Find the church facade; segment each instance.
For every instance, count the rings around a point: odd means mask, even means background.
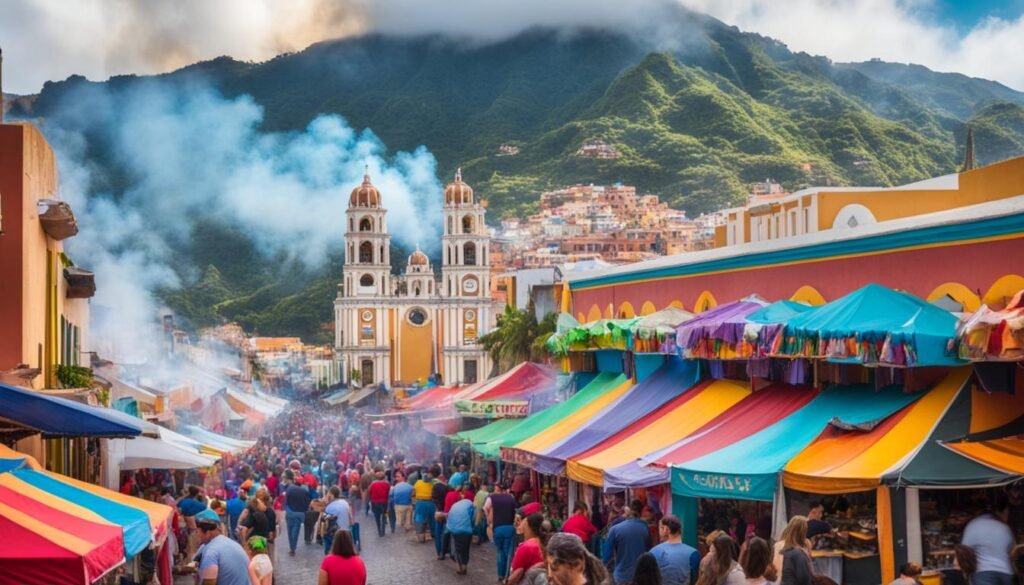
[[[445,384],[472,383],[485,379],[493,364],[477,340],[493,326],[497,309],[490,296],[490,239],[485,222],[485,207],[475,198],[472,188],[462,181],[460,170],[444,191],[441,275],[436,274],[427,255],[418,249],[409,256],[403,274],[392,275],[390,260],[390,237],[383,197],[368,176],[352,191],[346,213],[345,264],[335,303],[335,357],[345,382],[355,378],[363,386],[376,383],[398,386],[425,381],[431,374],[439,374]]]

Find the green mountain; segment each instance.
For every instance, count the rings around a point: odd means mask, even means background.
[[[320,113],[341,113],[355,129],[370,128],[392,150],[410,150],[424,144],[438,159],[442,177],[460,167],[479,194],[489,200],[491,220],[533,211],[540,191],[580,182],[633,184],[695,215],[741,202],[749,183],[771,177],[791,190],[813,185],[895,185],[955,171],[960,163],[966,124],[975,128],[976,158],[983,164],[1024,153],[1024,94],[990,81],[884,62],[836,64],[824,58],[793,52],[779,42],[679,9],[661,24],[678,32],[669,51],[630,31],[576,31],[533,30],[489,45],[471,45],[436,36],[394,38],[375,35],[323,43],[261,63],[245,63],[223,57],[159,77],[169,84],[203,77],[227,96],[250,94],[264,109],[266,130],[300,130]],[[339,270],[338,259],[316,274],[263,257],[247,236],[200,217],[191,246],[181,256],[180,271],[190,287],[165,294],[165,301],[195,325],[232,318],[264,334],[293,334],[324,338]],[[25,104],[29,114],[45,118],[77,105],[66,98],[76,85],[92,83],[75,77],[47,84],[39,96]],[[104,186],[116,190],[134,181],[106,163],[102,142],[88,145],[97,167],[106,169]],[[618,151],[619,158],[589,158],[576,155],[582,144],[600,139]],[[117,90],[139,82],[140,78],[125,75],[100,84]],[[497,156],[499,145],[518,146],[517,156]]]

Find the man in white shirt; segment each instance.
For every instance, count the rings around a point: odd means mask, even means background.
[[[1005,494],[999,493],[989,511],[974,518],[965,527],[962,540],[963,544],[973,549],[977,560],[976,570],[971,581],[972,585],[1013,585],[1014,575],[1010,560],[1010,554],[1015,544],[1014,535],[1007,523],[1009,512],[1009,504]]]
[[[351,531],[351,523],[352,514],[350,505],[345,499],[341,497],[341,492],[339,487],[335,485],[328,490],[327,496],[328,502],[322,514],[334,517],[335,521],[322,536],[323,539],[325,555],[329,553],[333,544],[334,532],[339,529]]]

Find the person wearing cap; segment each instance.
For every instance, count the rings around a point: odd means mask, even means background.
[[[248,541],[249,558],[248,573],[252,585],[272,585],[273,579],[273,564],[268,554],[268,543],[266,539],[260,536],[251,536]]]
[[[202,547],[199,553],[200,558],[199,567],[200,585],[250,585],[249,568],[249,559],[241,545],[220,533],[222,525],[217,514],[208,508],[195,516],[197,531]]]

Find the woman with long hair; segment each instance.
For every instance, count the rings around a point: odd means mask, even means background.
[[[631,585],[662,585],[661,571],[656,558],[649,552],[645,552],[638,557],[633,580]]]
[[[610,581],[608,571],[598,558],[587,551],[581,539],[576,534],[562,533],[556,533],[551,536],[545,549],[547,562],[548,580],[549,585],[607,585]]]
[[[523,542],[516,550],[511,563],[511,573],[508,579],[508,585],[516,585],[522,581],[527,571],[533,567],[544,562],[544,551],[550,532],[550,528],[545,526],[543,514],[536,512],[517,522],[517,531],[523,536]]]
[[[788,532],[784,531],[781,552],[782,559],[781,564],[782,568],[781,573],[780,585],[811,585],[814,574],[807,536],[808,525],[807,518],[802,516],[797,516],[792,519],[787,527]]]
[[[954,545],[954,557],[956,566],[962,574],[965,581],[968,585],[972,585],[973,578],[977,568],[977,557],[974,551],[971,547],[961,544]]]
[[[726,534],[717,537],[712,543],[707,564],[698,577],[697,585],[746,585],[744,574],[736,560],[736,542]]]
[[[777,572],[772,562],[773,556],[772,550],[765,539],[756,536],[749,538],[740,557],[740,564],[746,577],[747,585],[768,585],[777,581]]]
[[[794,534],[799,531],[806,535],[808,528],[808,519],[804,516],[798,516],[791,518],[789,522],[783,529],[780,539],[774,543],[773,550],[774,554],[773,561],[777,574],[781,575],[782,569],[782,553],[787,542],[794,543],[796,542]],[[805,542],[803,546],[809,553],[810,549],[810,544],[805,535]]]
[[[338,529],[333,539],[331,553],[325,557],[321,564],[318,579],[318,585],[366,585],[366,569],[363,562],[356,553],[355,544],[352,534],[348,530]]]

